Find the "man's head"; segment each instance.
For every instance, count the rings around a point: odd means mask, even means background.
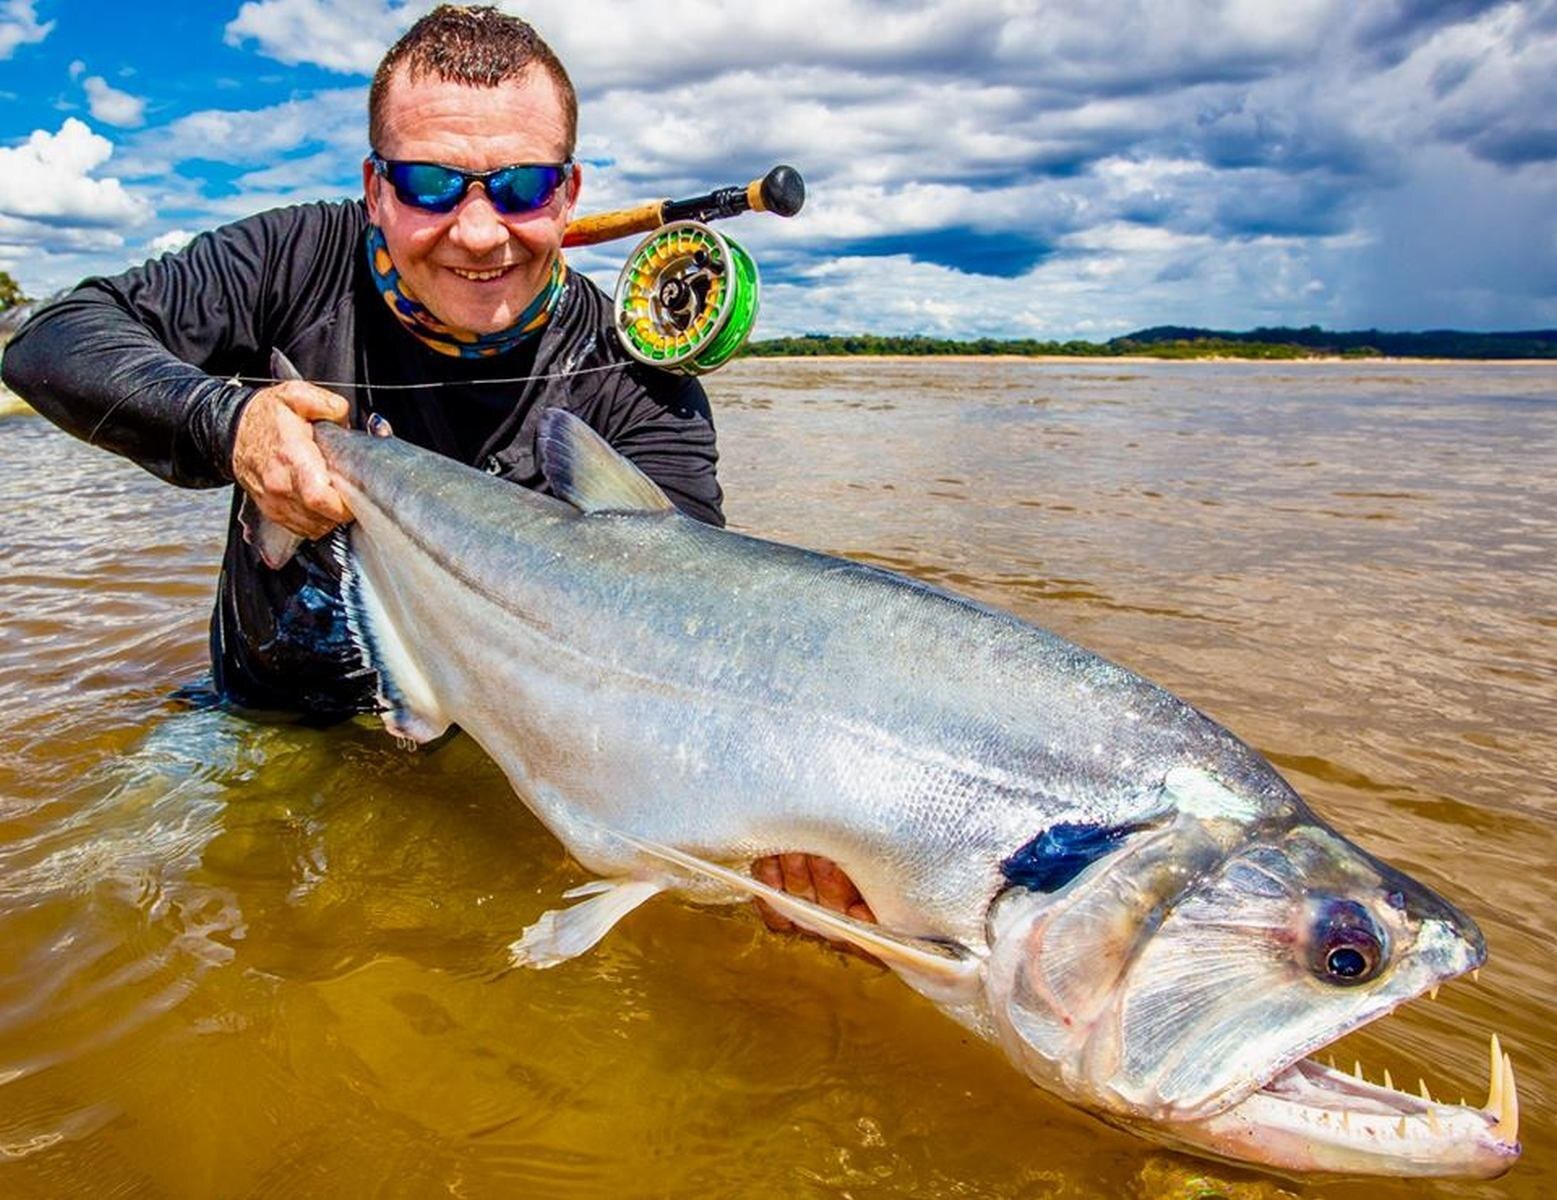
[[[570,80],[556,56],[528,24],[489,7],[463,8],[445,5],[423,16],[390,50],[377,70],[370,93],[370,140],[377,155],[392,162],[429,162],[477,173],[521,163],[559,163],[572,159],[578,106]],[[403,284],[444,323],[479,334],[508,329],[547,282],[579,190],[580,170],[571,164],[554,196],[532,212],[504,212],[494,206],[484,184],[472,183],[456,206],[441,213],[419,206],[368,163],[364,165],[364,187],[371,220],[381,228]]]

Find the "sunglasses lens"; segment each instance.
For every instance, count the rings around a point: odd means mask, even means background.
[[[466,189],[466,179],[458,172],[435,164],[417,163],[390,163],[388,167],[388,176],[401,202],[434,212],[448,212],[458,204]]]
[[[567,164],[521,164],[499,170],[488,176],[467,174],[456,169],[431,163],[387,161],[375,158],[377,169],[387,177],[401,202],[431,212],[448,213],[458,206],[473,181],[481,180],[494,207],[504,214],[531,212],[547,205],[568,174]]]
[[[564,167],[556,165],[518,165],[498,172],[487,182],[487,190],[494,206],[503,213],[510,214],[534,211],[549,203],[564,178]]]

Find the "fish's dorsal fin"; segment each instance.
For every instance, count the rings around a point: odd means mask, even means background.
[[[742,873],[669,846],[612,829],[609,835],[625,841],[645,854],[762,899],[781,914],[815,934],[849,943],[885,963],[923,993],[933,997],[960,998],[981,986],[983,961],[962,945],[896,933],[881,926],[861,921],[778,889]]]
[[[657,484],[618,452],[581,419],[564,409],[550,408],[541,414],[537,441],[542,471],[555,494],[584,513],[654,513],[674,511],[674,506]]]

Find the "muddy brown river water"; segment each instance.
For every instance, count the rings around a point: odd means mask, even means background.
[[[1525,1158],[1504,1180],[1476,1185],[1280,1180],[1155,1150],[1052,1101],[882,970],[815,944],[766,934],[752,914],[653,901],[584,959],[547,972],[503,972],[508,941],[582,877],[469,739],[408,755],[368,721],[321,731],[188,706],[172,693],[203,675],[206,619],[226,512],[225,494],[179,492],[25,414],[0,416],[0,1197],[588,1196],[1265,1197],[1550,1196],[1557,1184],[1557,369],[1519,365],[935,362],[855,361],[740,362],[711,378],[732,525],[903,571],[1019,613],[1170,687],[1261,749],[1329,821],[1473,914],[1491,947],[1483,972],[1344,1040],[1337,1056],[1451,1098],[1486,1095],[1488,1034],[1498,1031],[1519,1072]]]

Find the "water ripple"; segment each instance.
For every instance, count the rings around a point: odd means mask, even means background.
[[[315,730],[183,708],[169,694],[204,671],[206,622],[228,504],[226,494],[178,491],[24,416],[0,421],[0,1190],[25,1197],[373,1194],[1086,1196],[1412,1197],[1401,1183],[1289,1185],[1160,1153],[1042,1096],[999,1058],[879,970],[817,946],[768,936],[746,910],[710,912],[659,899],[633,914],[589,957],[551,972],[504,971],[507,943],[583,877],[468,739],[405,755],[368,722]],[[1496,1188],[1448,1184],[1440,1196],[1544,1196],[1555,1189],[1557,1062],[1551,847],[1557,843],[1557,478],[1557,414],[1547,369],[1272,365],[874,362],[736,363],[711,379],[732,525],[911,574],[1037,621],[1165,684],[1263,750],[1324,816],[1474,913],[1493,948],[1484,974],[1351,1039],[1367,1063],[1426,1074],[1436,1094],[1484,1087],[1484,1036],[1496,1028],[1515,1056],[1527,1110],[1525,1162]]]

